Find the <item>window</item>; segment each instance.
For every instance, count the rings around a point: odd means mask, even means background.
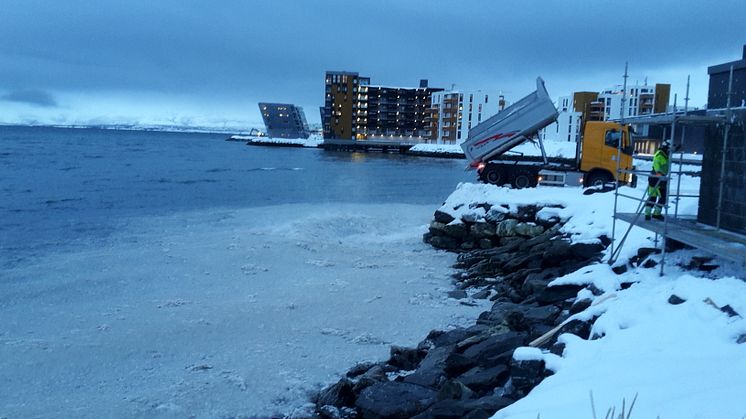
[[[488,95],[485,95],[485,101],[483,102],[488,103]]]
[[[473,101],[473,94],[470,94],[469,97],[469,102],[472,103]]]

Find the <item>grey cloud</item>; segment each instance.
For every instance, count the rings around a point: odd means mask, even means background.
[[[256,1],[228,0],[217,2],[171,0],[150,1],[28,0],[4,3],[0,22],[0,60],[0,89],[19,90],[31,85],[55,92],[151,92],[177,95],[195,101],[218,98],[238,104],[247,99],[294,102],[305,106],[309,119],[317,120],[313,107],[322,103],[324,70],[352,70],[372,77],[375,83],[413,85],[422,77],[443,88],[453,83],[465,87],[500,88],[520,95],[531,88],[532,78],[542,74],[550,85],[582,89],[607,87],[584,84],[600,75],[613,75],[608,84],[619,82],[625,61],[629,61],[633,77],[640,79],[662,68],[691,68],[691,72],[706,73],[706,65],[737,58],[744,41],[741,29],[746,3],[741,0],[720,0],[716,6],[706,2],[632,0],[623,2],[566,0],[506,1],[385,0],[373,1],[321,0]]]
[[[16,90],[1,96],[0,95],[0,100],[22,103],[43,107],[56,107],[57,103],[54,97],[50,93],[39,90]]]

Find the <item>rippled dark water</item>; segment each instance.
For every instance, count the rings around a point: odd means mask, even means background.
[[[62,251],[103,240],[126,224],[129,218],[217,208],[263,207],[289,203],[326,203],[330,202],[435,204],[441,202],[460,181],[471,180],[471,175],[463,171],[464,161],[410,157],[398,155],[335,153],[314,149],[274,147],[249,147],[240,142],[226,142],[224,134],[199,134],[52,128],[0,127],[0,266],[7,268],[49,252]]]

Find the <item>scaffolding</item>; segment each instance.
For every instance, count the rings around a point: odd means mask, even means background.
[[[663,207],[663,221],[646,221],[641,216],[648,198],[648,187],[644,191],[641,198],[620,192],[618,180],[614,194],[614,210],[612,232],[611,254],[608,263],[615,264],[631,231],[636,225],[655,233],[654,243],[656,248],[661,248],[660,275],[664,274],[666,258],[666,244],[669,238],[702,249],[742,263],[746,263],[746,237],[720,230],[720,214],[722,207],[723,184],[721,180],[717,208],[717,220],[715,228],[701,224],[691,217],[679,215],[679,204],[682,198],[699,198],[699,194],[686,194],[681,192],[681,180],[683,175],[694,175],[699,173],[684,170],[685,162],[683,148],[686,136],[686,128],[694,126],[710,126],[725,125],[725,133],[723,143],[720,179],[724,179],[725,163],[725,156],[732,117],[730,109],[730,98],[732,94],[733,67],[731,67],[726,116],[690,115],[688,110],[689,92],[689,78],[687,83],[684,111],[679,112],[674,108],[671,113],[641,116],[625,119],[623,113],[619,123],[627,123],[640,126],[662,126],[664,130],[663,139],[668,139],[673,148],[669,155],[674,156],[673,147],[677,127],[680,127],[681,134],[677,176],[676,188],[672,191],[671,182],[673,167],[669,166],[668,172],[662,177],[648,171],[622,169],[619,165],[621,150],[621,140],[618,145],[617,164],[617,179],[624,174],[630,174],[648,179],[654,178],[666,183],[668,191]],[[630,199],[639,202],[634,213],[619,212],[618,198]],[[628,222],[628,228],[617,242],[616,231],[617,220]],[[626,88],[627,71],[625,66],[625,92]],[[626,98],[622,98],[623,107]],[[674,203],[672,212],[670,203]]]

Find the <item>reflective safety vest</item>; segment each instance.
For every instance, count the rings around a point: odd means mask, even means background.
[[[668,174],[669,170],[669,159],[667,154],[661,150],[657,150],[653,158],[653,164],[652,169],[653,173],[662,173],[664,176]]]

